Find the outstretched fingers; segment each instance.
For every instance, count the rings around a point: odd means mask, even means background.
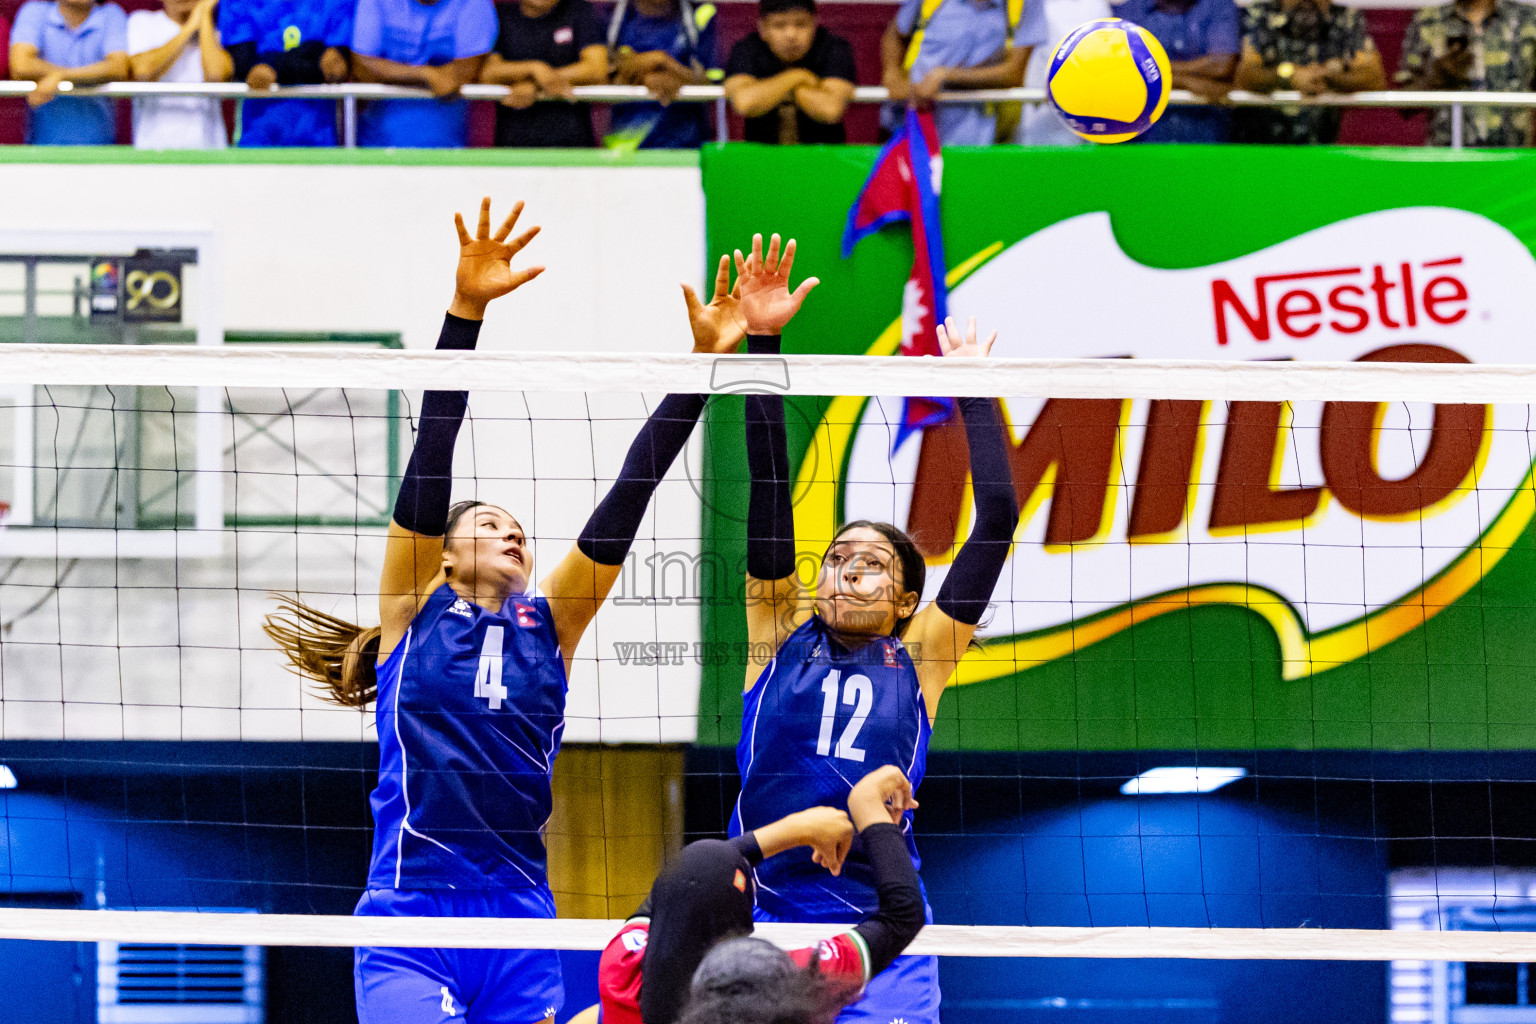
[[[690,315],[701,312],[704,308],[693,288],[685,282],[680,284],[685,298],[685,302]]]
[[[503,242],[508,238],[515,227],[524,208],[524,202],[519,200],[514,205],[511,211],[494,236],[494,241]],[[489,212],[489,199],[487,199],[485,209],[487,224]]]
[[[771,237],[766,260],[763,265],[767,273],[776,275],[779,271],[779,265],[781,242],[780,236],[775,232]]]
[[[730,294],[730,259],[726,256],[722,255],[717,265],[712,302],[719,302]]]
[[[807,296],[820,283],[818,278],[812,277],[802,282],[792,295],[792,299],[797,310]]]
[[[785,245],[782,258],[779,264],[778,273],[787,282],[790,276],[794,261],[797,244],[795,239],[791,238]]]
[[[993,345],[998,337],[998,330],[993,330],[983,345],[981,349],[983,355],[989,355]]]
[[[522,233],[508,244],[508,255],[509,259],[518,253],[535,237],[541,232],[541,226],[535,225]],[[501,241],[505,236],[500,234],[497,240]]]
[[[763,248],[763,241],[762,234],[754,234],[748,264],[749,271],[754,274],[760,272],[764,265]]]
[[[455,212],[454,219],[461,247],[465,247],[471,244],[473,240],[467,230],[462,214]]]
[[[518,288],[532,280],[543,273],[546,268],[541,265],[527,268],[512,275],[512,281],[511,290]]]
[[[478,220],[476,240],[487,240],[490,236],[490,218],[491,198],[487,196],[482,199]]]

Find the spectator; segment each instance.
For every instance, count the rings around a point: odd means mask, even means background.
[[[703,84],[718,75],[714,6],[709,2],[696,7],[690,0],[632,0],[619,0],[609,24],[608,45],[614,59],[614,83],[646,86],[660,101],[614,105],[611,112],[611,129],[603,142],[611,148],[698,148],[708,135],[709,112],[703,103],[672,103],[683,85]]]
[[[745,120],[746,141],[785,144],[839,144],[847,141],[842,119],[854,90],[856,75],[852,46],[846,39],[835,35],[817,23],[815,0],[760,0],[757,31],[734,44],[726,65],[724,91],[735,109]]]
[[[111,101],[101,97],[57,98],[62,82],[85,85],[128,79],[130,73],[126,34],[126,13],[115,3],[99,3],[94,0],[30,0],[19,9],[11,36],[10,61],[13,78],[37,82],[36,88],[27,98],[31,109],[27,142],[46,145],[109,145],[115,142],[115,117]]]
[[[360,81],[426,87],[440,102],[417,100],[370,101],[359,114],[358,143],[364,146],[434,148],[465,147],[468,135],[468,103],[457,96],[462,86],[477,81],[486,55],[496,45],[497,21],[493,0],[357,0],[352,43],[354,76]]]
[[[1049,43],[1043,0],[1017,0],[904,0],[882,38],[882,79],[894,102],[914,101],[921,106],[930,105],[940,91],[1021,87],[1033,48]],[[992,145],[998,138],[996,110],[987,104],[941,104],[934,115],[941,142],[946,145]]]
[[[235,76],[253,89],[264,90],[272,87],[346,82],[348,76],[354,0],[220,0],[219,13],[223,42],[233,58]],[[240,102],[235,144],[244,147],[291,147],[334,146],[338,143],[336,102],[331,100],[287,100],[249,99]]]
[[[1012,142],[1022,145],[1081,145],[1087,143],[1072,131],[1050,103],[1024,105]],[[1108,0],[1045,0],[1043,5],[1047,26],[1047,39],[1060,40],[1076,27],[1088,21],[1112,16]],[[1053,51],[1051,47],[1036,47],[1030,58],[1024,80],[1025,87],[1045,88]]]
[[[213,12],[219,0],[164,0],[162,11],[136,10],[127,19],[127,35],[131,69],[134,80],[182,83],[220,82],[229,80],[234,67],[229,54],[221,46]],[[222,149],[228,145],[220,100],[189,96],[135,97],[133,107],[134,146],[143,149]]]
[[[1165,46],[1171,63],[1173,88],[1188,90],[1219,104],[1231,89],[1241,43],[1239,10],[1233,0],[1127,0],[1115,8],[1116,16],[1129,20],[1150,31]],[[1154,142],[1213,143],[1228,142],[1231,132],[1231,113],[1225,108],[1210,106],[1174,106],[1167,109],[1157,123],[1136,141]]]
[[[580,102],[535,102],[541,98],[570,99],[573,86],[605,83],[607,79],[608,59],[602,28],[588,0],[524,0],[496,5],[500,24],[495,50],[486,58],[480,81],[510,86],[511,94],[497,110],[495,141],[496,146],[539,147],[591,147],[595,145],[590,106]]]
[[[1405,34],[1402,60],[1396,81],[1408,89],[1490,92],[1531,91],[1536,85],[1536,9],[1515,0],[1456,0],[1448,5],[1419,9]],[[1465,145],[1483,147],[1528,147],[1531,143],[1531,111],[1510,108],[1467,106],[1462,110],[1462,140]],[[1448,146],[1451,141],[1451,110],[1441,107],[1431,117],[1429,145]]]
[[[1323,0],[1255,0],[1245,11],[1243,47],[1235,77],[1236,88],[1257,92],[1296,90],[1307,96],[1383,89],[1385,76],[1379,53],[1366,31],[1362,12]],[[1248,108],[1235,114],[1232,134],[1237,141],[1286,144],[1331,143],[1337,139],[1341,117],[1339,108],[1297,106],[1274,109]]]

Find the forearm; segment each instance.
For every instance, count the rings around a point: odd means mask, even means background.
[[[1290,89],[1290,84],[1283,81],[1273,68],[1265,67],[1258,59],[1241,61],[1234,77],[1234,83],[1237,89],[1252,92],[1268,93],[1283,89]]]
[[[748,572],[755,580],[774,581],[790,577],[795,571],[794,519],[783,396],[776,394],[750,394],[745,401],[746,441],[750,478],[748,518]],[[780,336],[749,335],[747,339],[748,353],[770,355],[780,352]]]
[[[573,86],[607,84],[607,64],[606,55],[593,59],[584,58],[574,63],[555,70]]]
[[[881,39],[881,56],[882,80],[889,88],[894,84],[907,82],[909,77],[904,66],[905,54],[909,44],[909,38],[901,36],[893,21],[887,28]]]
[[[794,95],[798,107],[814,120],[826,124],[835,124],[841,122],[845,114],[851,95],[851,88],[841,88],[822,82],[815,85],[803,86],[795,91]]]
[[[427,81],[429,68],[425,66],[408,65],[382,58],[353,53],[353,63],[354,75],[361,81],[385,84],[412,85],[424,85]]]
[[[969,68],[949,68],[944,77],[944,88],[957,90],[1014,88],[1022,85],[1024,65],[1028,63],[1026,53],[1022,62],[1012,54],[1020,52],[1016,50],[994,63]]]
[[[1194,77],[1219,81],[1230,81],[1235,69],[1237,59],[1235,54],[1216,54],[1185,61],[1171,61],[1171,68],[1176,86],[1182,76]]]
[[[959,400],[969,447],[974,500],[974,521],[971,533],[953,563],[935,602],[948,617],[971,626],[979,624],[1008,556],[1019,510],[997,407],[992,399],[970,397]]]
[[[52,70],[57,73],[62,80],[81,85],[90,85],[129,79],[131,73],[129,59],[125,53],[109,54],[105,60],[93,64],[74,68],[53,67]]]
[[[1327,83],[1332,91],[1345,92],[1374,91],[1384,89],[1386,84],[1384,71],[1378,61],[1356,61],[1353,66],[1346,67],[1341,73],[1327,75]]]
[[[423,396],[416,442],[402,479],[393,514],[393,522],[406,529],[425,536],[443,536],[450,502],[453,475],[453,456],[457,438],[467,407],[467,391],[426,391]],[[462,318],[449,313],[445,318],[437,345],[438,350],[473,350],[483,321]]]
[[[878,903],[875,913],[855,927],[869,952],[871,977],[888,967],[906,948],[924,926],[926,914],[920,882],[900,826],[887,822],[866,827],[861,833],[865,851],[874,872]]]
[[[756,117],[768,113],[796,95],[797,89],[807,86],[807,77],[803,72],[792,69],[766,79],[755,79],[741,83],[735,88],[730,90],[730,99],[737,113],[744,117]]]
[[[538,70],[547,67],[542,61],[508,61],[492,54],[483,65],[480,78],[483,83],[490,84],[512,85],[525,81],[533,80]]]
[[[743,835],[733,841],[753,865],[788,850],[808,844],[805,836],[795,823],[798,815],[792,814]],[[752,853],[744,847],[749,845],[756,848],[757,861],[752,860]],[[750,844],[744,842],[750,838]]]
[[[66,72],[70,70],[54,64],[35,55],[19,55],[13,53],[11,61],[11,76],[14,80],[27,81],[37,81],[52,74]]]
[[[618,478],[590,517],[576,543],[582,552],[597,564],[613,566],[623,564],[655,490],[685,445],[706,405],[706,396],[701,394],[674,394],[667,396],[650,416],[632,444]]]
[[[233,61],[231,56],[220,44],[216,33],[212,31],[199,33],[199,49],[205,82],[226,82],[233,76]]]
[[[190,19],[175,36],[166,43],[153,49],[129,56],[129,60],[132,77],[139,81],[156,81],[174,64],[197,31],[195,20]]]

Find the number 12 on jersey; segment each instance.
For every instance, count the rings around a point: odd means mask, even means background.
[[[504,628],[501,624],[487,627],[475,679],[475,698],[488,698],[490,710],[498,710],[509,694],[503,682],[503,654]]]
[[[855,706],[854,714],[838,739],[834,756],[858,762],[865,761],[865,750],[855,745],[858,735],[869,715],[873,701],[873,688],[870,680],[864,674],[852,674],[841,685],[841,704]],[[825,756],[833,753],[832,742],[842,669],[832,669],[822,683],[824,700],[817,747],[817,754]]]

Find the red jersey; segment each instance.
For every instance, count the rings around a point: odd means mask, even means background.
[[[601,954],[599,972],[600,1024],[642,1024],[640,1010],[641,970],[650,921],[646,918],[635,918],[627,921]],[[790,959],[802,968],[816,963],[822,975],[856,982],[860,989],[868,982],[868,960],[863,940],[852,930],[823,941],[815,946],[789,951]]]

